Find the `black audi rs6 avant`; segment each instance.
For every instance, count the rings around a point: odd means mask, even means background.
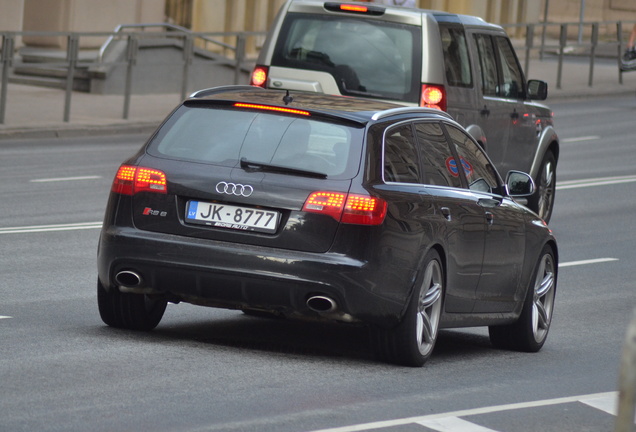
[[[503,181],[486,154],[458,123],[442,111],[346,97],[233,86],[198,91],[175,109],[137,153],[123,163],[114,177],[99,243],[97,297],[101,319],[110,326],[135,330],[151,330],[159,324],[168,303],[180,302],[297,319],[322,319],[366,326],[380,359],[400,365],[421,366],[431,355],[441,327],[487,326],[493,346],[531,352],[541,349],[550,329],[557,282],[558,255],[555,237],[542,219],[519,202],[534,192],[533,180],[527,174],[511,170]]]

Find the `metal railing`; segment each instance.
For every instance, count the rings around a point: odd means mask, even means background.
[[[191,67],[196,56],[207,63],[227,66],[234,70],[234,84],[238,84],[248,58],[247,48],[249,39],[263,39],[266,32],[195,33],[181,27],[168,24],[140,24],[119,26],[112,32],[0,32],[1,43],[0,64],[1,77],[0,84],[0,124],[4,124],[7,105],[7,94],[9,77],[16,66],[25,66],[16,54],[16,40],[21,37],[40,37],[63,38],[66,42],[66,55],[55,61],[43,63],[28,63],[33,68],[47,68],[54,67],[63,68],[66,72],[64,83],[65,96],[63,122],[69,122],[74,80],[80,63],[106,69],[121,66],[126,67],[123,97],[123,119],[128,119],[131,96],[134,92],[133,72],[139,61],[139,53],[144,41],[159,40],[172,40],[177,47],[182,50],[182,58],[178,63],[183,68],[180,80],[181,96],[182,100],[187,95]],[[90,63],[80,58],[81,38],[104,38],[105,42],[101,46]],[[118,42],[125,45],[123,58],[109,59],[109,55]],[[168,63],[154,62],[150,65],[156,67],[175,66],[175,62]],[[232,39],[233,43],[223,42]],[[254,41],[253,46],[259,45]]]
[[[9,75],[20,59],[15,55],[16,38],[27,36],[42,36],[66,38],[66,56],[57,63],[46,63],[47,67],[53,65],[66,69],[64,114],[63,121],[69,123],[74,79],[80,60],[81,39],[100,37],[105,40],[93,60],[94,64],[104,68],[124,65],[126,69],[122,118],[128,119],[131,96],[136,88],[132,72],[138,66],[140,45],[144,41],[154,38],[172,39],[182,51],[183,55],[177,66],[181,66],[180,86],[182,99],[187,95],[190,77],[190,71],[194,58],[204,52],[215,53],[215,58],[210,57],[209,62],[224,65],[234,69],[234,84],[238,84],[242,71],[246,67],[247,47],[251,46],[254,57],[258,49],[259,42],[248,43],[249,38],[262,40],[266,32],[201,33],[191,32],[183,27],[162,23],[122,25],[111,32],[1,32],[0,70],[2,74],[0,85],[0,124],[4,124],[7,102],[7,91]],[[582,49],[589,58],[589,86],[593,86],[593,73],[599,47],[608,46],[615,50],[617,63],[617,79],[622,85],[622,73],[618,65],[624,48],[623,31],[626,22],[614,22],[564,23],[543,23],[503,25],[516,41],[520,35],[523,46],[517,48],[525,53],[525,70],[528,75],[531,55],[538,50],[538,56],[542,61],[546,52],[554,52],[558,58],[556,87],[561,89],[564,58],[570,49]],[[121,60],[109,60],[109,54],[117,44],[125,50],[125,54]],[[579,36],[578,40],[570,39],[568,29],[576,27]],[[586,41],[581,37],[584,32],[590,35]],[[167,66],[153,62],[153,66]],[[169,66],[176,66],[174,61]]]
[[[525,54],[524,70],[527,76],[529,72],[529,62],[533,50],[538,50],[539,59],[543,60],[546,52],[554,51],[558,58],[556,85],[558,89],[562,88],[563,65],[565,56],[569,54],[568,51],[576,52],[580,55],[589,57],[589,63],[588,86],[593,87],[594,68],[597,57],[597,51],[599,47],[606,47],[615,48],[617,65],[617,77],[619,84],[623,83],[622,71],[619,66],[621,57],[624,49],[623,36],[624,24],[629,23],[629,29],[634,22],[618,21],[607,21],[605,22],[580,22],[521,24],[502,25],[509,32],[522,32],[525,36],[523,50]],[[569,29],[574,27],[577,31],[577,40],[570,38]],[[604,36],[602,39],[600,29],[605,26]],[[583,34],[589,34],[589,40],[585,40]],[[538,37],[536,29],[541,29]]]

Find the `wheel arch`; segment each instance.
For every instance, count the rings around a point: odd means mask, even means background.
[[[539,140],[538,149],[533,159],[529,174],[534,178],[536,178],[545,156],[549,152],[553,153],[557,166],[560,154],[560,146],[558,137],[555,130],[551,127],[550,127],[543,131]]]

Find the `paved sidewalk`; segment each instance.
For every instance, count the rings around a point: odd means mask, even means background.
[[[0,124],[0,140],[40,137],[66,137],[83,135],[149,133],[153,131],[162,120],[180,101],[180,94],[132,95],[130,103],[128,120],[123,120],[124,100],[123,95],[96,95],[74,91],[71,99],[70,122],[63,122],[65,94],[63,90],[36,87],[14,84],[9,84],[4,124]],[[548,82],[549,89],[548,106],[551,102],[572,98],[584,98],[631,94],[636,98],[636,72],[622,73],[623,84],[619,84],[619,73],[616,61],[606,58],[597,58],[594,66],[592,87],[588,86],[589,74],[589,58],[584,56],[567,56],[562,67],[561,89],[557,88],[558,61],[555,56],[546,55],[543,60],[532,57],[526,74],[528,78],[541,79]],[[520,58],[521,64],[525,66],[524,58]]]

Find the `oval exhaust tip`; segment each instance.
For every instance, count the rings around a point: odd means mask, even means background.
[[[336,310],[337,306],[336,302],[332,299],[330,297],[317,295],[319,296],[313,296],[308,299],[306,303],[309,309],[316,312],[322,313],[331,312]]]
[[[125,270],[118,273],[115,277],[116,282],[120,285],[126,287],[138,287],[142,284],[142,279],[140,275],[133,271],[129,270]]]

